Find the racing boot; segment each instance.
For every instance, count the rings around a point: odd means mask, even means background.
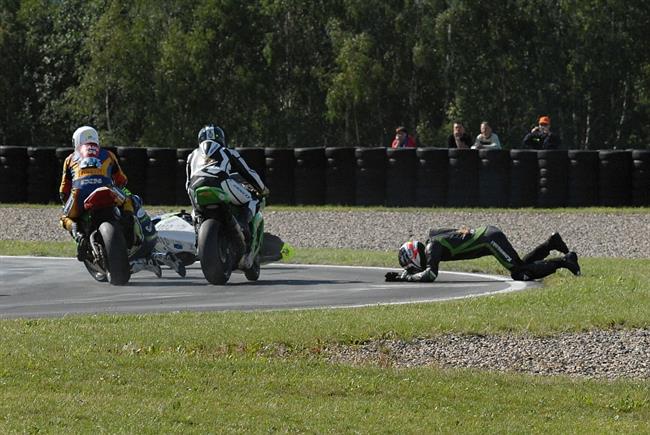
[[[581,269],[578,262],[578,258],[576,253],[572,251],[567,253],[563,258],[563,267],[567,269],[576,276],[581,276]]]
[[[170,252],[166,254],[158,253],[157,252],[152,254],[153,259],[159,264],[165,265],[169,267],[176,272],[179,276],[184,277],[186,276],[186,268],[182,262],[175,254]]]
[[[81,262],[86,258],[86,253],[89,247],[88,240],[82,233],[78,232],[78,227],[76,222],[71,225],[70,233],[72,237],[75,241],[77,246],[76,245],[77,250],[76,252],[77,260]]]
[[[548,238],[547,242],[549,249],[558,251],[564,254],[568,254],[569,250],[567,246],[561,237],[559,233],[555,232]]]
[[[550,252],[554,250],[567,254],[569,251],[566,245],[562,239],[559,233],[555,232],[544,242],[539,245],[532,251],[525,256],[522,261],[526,264],[530,264],[544,259],[549,256]]]

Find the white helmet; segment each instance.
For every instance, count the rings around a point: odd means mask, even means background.
[[[424,244],[416,240],[413,241],[408,241],[401,246],[398,253],[398,260],[401,266],[410,273],[422,272],[426,267],[426,257]]]
[[[83,126],[76,129],[72,137],[72,142],[75,150],[78,150],[81,145],[88,143],[93,143],[100,146],[99,137],[97,131],[93,127],[87,126]]]
[[[207,125],[200,130],[198,136],[198,140],[199,144],[207,140],[212,140],[220,143],[221,145],[226,146],[225,135],[224,131],[220,127],[212,125]]]
[[[220,149],[222,145],[220,143],[213,140],[203,140],[199,145],[200,151],[205,158],[210,158]]]

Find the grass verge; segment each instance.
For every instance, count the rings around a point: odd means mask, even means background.
[[[346,309],[239,313],[181,313],[141,315],[76,316],[58,319],[0,320],[0,432],[289,432],[512,432],[641,433],[650,431],[650,380],[595,381],[496,373],[473,370],[444,370],[434,367],[403,369],[333,365],[322,359],[323,351],[332,343],[354,344],[377,338],[407,338],[453,332],[469,334],[508,333],[541,335],[601,328],[650,327],[650,260],[587,259],[582,260],[584,275],[577,279],[563,271],[545,280],[545,287],[520,293],[440,303]],[[371,266],[394,266],[394,253],[367,251],[298,250],[294,262],[359,264]],[[72,242],[56,243],[0,242],[0,254],[74,255]],[[468,262],[445,263],[443,268],[494,273],[504,272],[495,260],[485,259]]]

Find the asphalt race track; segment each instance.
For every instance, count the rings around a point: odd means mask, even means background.
[[[263,310],[361,306],[436,301],[521,290],[538,284],[513,281],[504,277],[442,271],[436,283],[385,283],[383,277],[385,271],[397,269],[281,264],[272,264],[263,266],[259,281],[251,283],[240,273],[234,273],[227,286],[214,286],[207,283],[197,263],[189,267],[186,278],[181,278],[168,268],[163,268],[163,277],[159,279],[146,270],[133,275],[128,285],[120,287],[94,281],[80,262],[70,258],[19,257],[0,256],[0,318],[63,316],[67,314],[96,313],[132,313],[186,311]]]

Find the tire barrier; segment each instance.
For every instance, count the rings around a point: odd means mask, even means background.
[[[632,157],[631,153],[627,151],[608,150],[599,151],[600,166],[599,164],[599,204],[605,206],[621,206],[630,204],[632,195]]]
[[[537,152],[532,150],[510,150],[510,195],[509,206],[514,208],[523,207],[533,207],[537,205],[538,175],[538,167]]]
[[[263,181],[266,183],[266,178],[265,170],[266,166],[265,157],[265,152],[264,148],[258,147],[253,147],[249,148],[236,148],[240,155],[245,161],[250,168],[256,171]]]
[[[0,146],[0,203],[19,203],[27,201],[27,174],[28,161],[27,149],[24,147],[10,146]]]
[[[55,148],[35,147],[29,147],[27,150],[28,159],[27,176],[27,200],[31,203],[35,203],[46,204],[51,202],[60,203],[58,192],[59,184],[55,181],[60,173],[61,169],[58,165],[58,161]]]
[[[537,206],[545,208],[561,207],[566,206],[567,201],[568,181],[568,155],[566,150],[541,150],[537,151],[539,176],[537,202]]]
[[[636,206],[650,206],[650,150],[632,150],[633,168],[632,195],[632,204]]]
[[[151,205],[165,205],[174,204],[176,200],[176,188],[175,179],[177,162],[176,149],[168,148],[147,148],[147,154],[148,160],[147,169],[146,184],[144,201]]]
[[[295,148],[294,153],[295,162],[293,182],[294,196],[294,203],[301,205],[321,205],[325,203],[326,184],[326,161],[324,148]]]
[[[390,148],[386,150],[386,171],[385,186],[386,192],[385,205],[401,207],[412,206],[416,201],[417,171],[417,160],[416,149],[406,149],[408,148],[394,149]]]
[[[569,163],[568,184],[567,205],[573,207],[579,207],[593,205],[598,203],[598,180],[599,156],[597,151],[579,150],[568,150]]]
[[[242,148],[238,150],[247,163],[260,174],[271,191],[268,204],[331,204],[338,205],[386,206],[518,207],[650,206],[650,150],[509,150],[464,150],[440,148],[393,149],[374,148],[331,147],[325,148],[276,149],[272,148]],[[0,203],[59,203],[58,192],[63,161],[72,152],[72,148],[0,146]],[[186,159],[192,148],[181,149],[121,147],[115,151],[129,179],[128,188],[143,198],[145,204],[190,206],[184,188]]]
[[[442,206],[446,205],[448,170],[448,165],[449,161],[447,148],[416,148],[417,164],[416,205],[421,207]]]
[[[118,158],[122,169],[125,173],[128,179],[127,187],[133,194],[137,194],[143,198],[145,205],[150,203],[150,200],[147,196],[146,185],[147,187],[147,175],[148,157],[146,148],[126,147],[118,147],[116,155]]]
[[[266,180],[266,184],[270,191],[268,200],[269,204],[283,204],[288,205],[293,204],[293,192],[294,188],[293,183],[293,170],[295,162],[294,157],[294,150],[287,148],[265,148]]]
[[[326,193],[325,198],[326,204],[343,205],[355,205],[355,200],[356,183],[355,176],[356,167],[355,156],[355,149],[350,147],[331,147],[325,149],[326,165]]]
[[[175,182],[175,204],[187,206],[191,205],[191,203],[187,192],[185,188],[186,177],[186,166],[187,158],[194,148],[180,148],[176,150]]]
[[[483,207],[507,207],[509,202],[510,172],[510,153],[505,150],[480,149],[479,152],[480,163],[479,176],[479,205]]]
[[[478,205],[479,191],[479,155],[476,150],[460,149],[449,149],[448,152],[449,161],[448,176],[447,205],[454,207],[472,207]]]
[[[358,148],[355,150],[356,166],[355,176],[356,182],[356,205],[371,206],[384,205],[385,197],[386,165],[386,148]]]
[[[59,147],[55,149],[55,153],[57,161],[57,170],[59,171],[59,175],[62,171],[62,168],[65,161],[68,156],[73,153],[74,149],[71,147]]]

